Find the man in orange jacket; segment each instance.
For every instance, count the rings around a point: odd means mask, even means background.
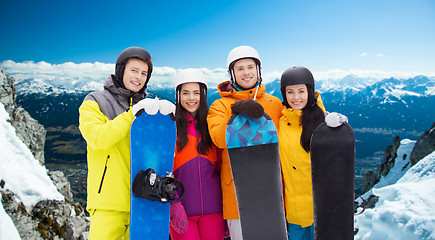
[[[254,118],[262,117],[264,112],[270,116],[277,128],[281,112],[284,108],[281,101],[277,98],[271,95],[265,93],[266,88],[261,82],[261,61],[258,52],[253,48],[249,46],[240,46],[233,49],[228,55],[227,62],[228,72],[231,80],[220,83],[218,89],[221,98],[216,100],[210,107],[207,119],[210,135],[216,146],[224,150],[222,156],[221,179],[221,183],[223,198],[223,214],[228,223],[231,239],[236,240],[242,239],[238,209],[232,175],[225,138],[226,128],[228,122],[233,113],[242,113]]]

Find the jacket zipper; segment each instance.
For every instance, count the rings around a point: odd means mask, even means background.
[[[201,209],[201,215],[204,215],[204,206],[203,195],[202,182],[201,165],[200,160],[200,156],[199,152],[197,157],[198,165],[199,181],[200,193]]]
[[[204,215],[204,204],[203,197],[202,180],[201,167],[200,158],[200,154],[198,149],[199,141],[199,136],[197,136],[196,143],[197,143],[196,145],[198,153],[197,158],[198,166],[199,182],[200,192],[201,210],[201,215]]]
[[[104,171],[102,177],[99,188],[98,193],[100,193],[102,188],[103,183],[105,176],[106,173],[108,160],[110,159],[110,155],[108,155],[106,159]]]

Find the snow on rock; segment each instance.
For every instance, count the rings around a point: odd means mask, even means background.
[[[1,200],[0,203],[0,239],[11,240],[17,240],[21,239],[17,230],[12,220],[11,219],[4,210],[3,207]]]
[[[435,209],[432,207],[435,206],[435,175],[434,171],[435,165],[435,151],[421,160],[403,175],[393,184],[392,177],[383,179],[391,184],[382,183],[382,181],[373,188],[372,193],[379,197],[376,207],[372,209],[366,209],[362,215],[356,216],[356,221],[359,228],[359,232],[354,239],[369,240],[390,240],[404,239],[409,240],[413,239],[426,240],[431,240],[435,239]],[[395,166],[396,170],[401,166]],[[397,177],[397,174],[392,174]]]
[[[0,104],[0,137],[0,151],[2,155],[0,159],[0,179],[5,180],[5,188],[6,188],[15,193],[18,201],[23,203],[27,209],[31,209],[33,205],[42,200],[46,199],[63,200],[64,198],[57,190],[51,179],[47,176],[47,170],[44,166],[40,165],[39,161],[35,159],[31,152],[25,145],[16,135],[15,130],[9,122],[9,116],[4,107],[3,104]]]

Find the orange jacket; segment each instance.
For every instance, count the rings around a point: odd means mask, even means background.
[[[234,186],[230,163],[229,160],[225,136],[227,124],[232,114],[231,108],[235,101],[245,99],[253,99],[254,97],[256,88],[244,91],[237,91],[229,86],[229,81],[219,84],[218,89],[221,98],[213,102],[209,109],[207,120],[211,138],[216,146],[224,150],[222,154],[221,179],[222,194],[223,200],[223,211],[224,219],[237,219],[239,218]],[[265,111],[272,119],[276,127],[278,127],[279,119],[284,108],[280,99],[271,95],[265,93],[266,88],[263,84],[258,89],[256,101],[262,105]]]

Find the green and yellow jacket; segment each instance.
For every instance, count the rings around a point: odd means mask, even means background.
[[[113,74],[106,79],[103,91],[90,93],[85,98],[79,109],[79,128],[83,137],[87,143],[87,161],[88,165],[87,188],[87,210],[94,209],[102,209],[122,211],[130,211],[130,129],[134,116],[131,111],[131,106],[144,98],[144,93],[133,93],[121,87],[116,87]]]

